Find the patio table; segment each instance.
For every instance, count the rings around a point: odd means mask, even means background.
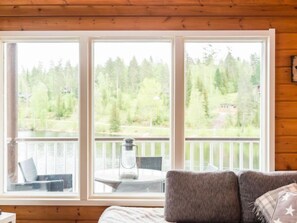
[[[121,179],[119,175],[119,169],[106,169],[102,170],[96,171],[95,176],[95,181],[102,183],[111,187],[114,192],[164,192],[163,182],[165,182],[166,172],[161,171],[157,170],[147,169],[139,169],[139,175],[137,179]]]

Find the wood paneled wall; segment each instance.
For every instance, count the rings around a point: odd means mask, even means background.
[[[290,82],[290,55],[297,55],[297,0],[291,0],[0,0],[0,30],[258,30],[276,28],[276,170],[297,170],[297,84]],[[24,223],[31,222],[54,222],[77,222],[96,222],[104,207],[61,207],[7,206],[3,210],[16,212],[18,216],[18,222]]]
[[[17,217],[17,223],[97,223],[99,218],[102,213],[106,208],[101,206],[85,206],[81,207],[75,206],[59,206],[61,207],[55,206],[0,206],[3,211],[16,213]]]

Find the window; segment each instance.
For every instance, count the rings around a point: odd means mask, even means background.
[[[165,172],[170,169],[170,104],[171,100],[170,89],[172,54],[172,45],[171,41],[163,41],[157,40],[153,42],[147,41],[119,40],[113,41],[102,40],[93,42],[93,51],[94,101],[94,146],[93,155],[94,193],[106,193],[114,191],[121,192],[163,192],[163,182],[151,183],[149,179],[150,177],[154,182],[159,172],[161,181],[165,175],[161,171]],[[134,137],[137,151],[136,158],[136,163],[138,160],[138,169],[134,172],[140,171],[138,181],[146,174],[147,182],[131,185],[115,180],[114,184],[111,183],[112,178],[118,179],[120,174],[121,158],[124,154],[121,153],[123,138]]]
[[[261,110],[260,93],[263,86],[259,78],[264,76],[262,52],[264,48],[263,41],[258,40],[234,42],[236,41],[221,40],[220,42],[214,41],[189,40],[185,42],[185,71],[186,75],[185,106],[185,132],[186,136],[185,159],[185,168],[198,171],[209,170],[259,170],[261,161],[259,158],[260,154],[259,146],[260,140],[260,126],[263,109]]]
[[[168,31],[144,32],[136,31],[82,32],[36,32],[0,32],[0,61],[2,65],[0,84],[1,96],[0,101],[1,117],[0,121],[1,139],[0,183],[0,197],[4,198],[29,196],[35,198],[52,198],[54,203],[61,199],[68,204],[64,199],[72,199],[71,204],[77,203],[115,204],[154,205],[161,204],[165,186],[164,181],[166,172],[171,169],[181,169],[197,171],[212,170],[231,170],[235,171],[249,169],[267,171],[274,168],[274,30],[267,31],[216,31],[212,32],[186,31]],[[39,178],[47,183],[40,184],[35,175],[44,175]],[[22,191],[27,190],[26,196]]]
[[[5,191],[23,194],[27,190],[33,193],[55,192],[76,193],[78,188],[77,174],[79,153],[77,140],[78,136],[79,100],[78,67],[79,52],[78,43],[61,41],[57,42],[38,41],[22,42],[15,41],[4,43],[5,79],[5,120],[4,125],[6,130],[4,134],[6,145],[7,163]]]

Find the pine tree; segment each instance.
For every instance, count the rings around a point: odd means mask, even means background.
[[[191,78],[192,80],[191,70],[189,69],[187,70],[186,79],[186,107],[188,107],[191,99],[192,83],[192,82]]]
[[[209,118],[210,114],[209,113],[209,107],[208,94],[206,90],[204,90],[202,94],[203,94],[203,105],[204,113],[206,118]]]
[[[250,58],[251,62],[252,70],[251,82],[252,80],[253,85],[260,85],[260,61],[259,57],[255,54],[252,54]]]
[[[116,103],[114,103],[112,107],[112,109],[110,115],[110,131],[113,132],[119,132],[120,128],[120,120],[119,113]]]

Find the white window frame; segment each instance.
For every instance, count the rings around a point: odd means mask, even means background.
[[[0,205],[8,204],[17,205],[121,205],[160,206],[164,205],[164,195],[154,194],[144,194],[118,196],[117,194],[103,195],[100,196],[92,194],[92,151],[93,147],[92,104],[92,40],[99,38],[114,38],[127,39],[131,38],[135,39],[140,38],[159,38],[172,39],[173,47],[172,53],[173,62],[171,83],[171,151],[172,169],[184,169],[184,87],[184,45],[185,39],[191,38],[196,39],[220,39],[236,39],[245,38],[253,40],[259,40],[265,42],[262,54],[263,61],[265,65],[262,71],[263,75],[261,78],[261,112],[262,116],[261,123],[261,148],[266,148],[261,155],[263,165],[259,168],[263,171],[273,171],[275,167],[275,80],[275,29],[253,31],[0,31],[0,67],[3,67],[3,42],[10,40],[14,41],[27,39],[31,40],[36,39],[59,39],[70,38],[79,40],[80,48],[80,117],[79,122],[80,170],[78,174],[79,185],[79,195],[66,196],[62,194],[57,196],[38,196],[34,197],[24,196],[16,196],[11,193],[4,193],[3,183],[4,179],[4,166],[5,162],[3,149],[0,149]],[[0,148],[4,148],[4,115],[3,113],[5,104],[4,97],[4,76],[3,69],[0,69],[0,142],[2,142]]]

